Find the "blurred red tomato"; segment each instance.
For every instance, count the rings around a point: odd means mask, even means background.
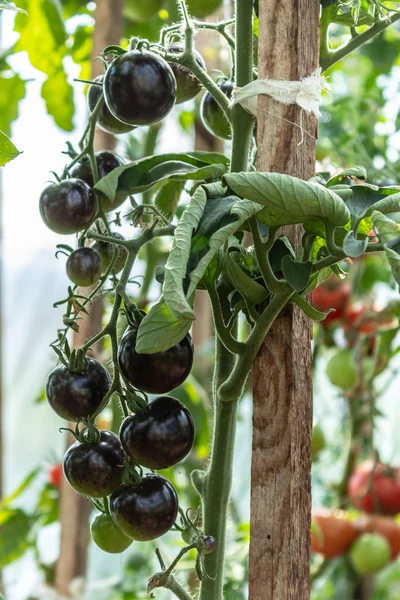
[[[54,487],[59,488],[61,484],[62,476],[63,476],[62,467],[61,463],[57,463],[53,465],[52,465],[49,470],[48,477],[49,481]]]
[[[313,291],[312,296],[312,303],[314,307],[322,312],[324,312],[330,309],[335,309],[335,312],[331,312],[322,323],[326,325],[340,319],[343,315],[346,306],[349,300],[351,292],[351,288],[349,284],[335,276],[331,276]]]
[[[400,470],[381,463],[376,464],[372,461],[366,461],[358,466],[349,479],[348,488],[348,495],[353,505],[357,508],[369,513],[378,512],[385,514],[395,515],[400,512]]]
[[[322,554],[327,558],[332,558],[340,556],[346,553],[354,541],[359,536],[360,532],[353,522],[348,519],[345,512],[338,510],[318,509],[313,511],[312,520],[313,524],[311,534],[311,547],[313,552],[317,552]]]

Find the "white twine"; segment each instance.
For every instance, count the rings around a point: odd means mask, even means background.
[[[292,104],[297,104],[309,114],[313,114],[317,117],[321,116],[319,108],[322,91],[331,89],[325,77],[321,75],[322,70],[319,67],[311,76],[303,78],[301,81],[291,81],[267,79],[263,80],[256,80],[243,87],[236,88],[234,91],[233,104],[240,104],[249,112],[255,116],[257,115],[257,96],[261,94],[265,94],[270,96],[279,102],[287,105]]]

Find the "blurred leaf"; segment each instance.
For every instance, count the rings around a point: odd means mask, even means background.
[[[40,471],[40,469],[36,468],[27,475],[23,481],[13,493],[6,497],[2,499],[1,503],[1,507],[4,508],[10,504],[26,490],[34,480]]]
[[[0,512],[0,569],[16,560],[22,556],[28,548],[28,535],[30,527],[30,519],[22,510],[18,509],[13,510],[5,509]]]
[[[11,4],[6,0],[1,0],[0,3],[0,10],[10,10],[26,14],[26,11],[22,9],[15,6],[16,5]]]
[[[18,156],[20,153],[15,146],[11,141],[4,133],[0,131],[0,167],[3,166]]]
[[[35,510],[35,517],[39,519],[41,526],[46,526],[57,521],[59,517],[59,494],[58,490],[54,488],[54,486],[50,484],[46,484],[42,490],[37,504]]]
[[[25,97],[26,88],[25,87],[25,82],[19,77],[21,76],[15,74],[10,77],[0,77],[0,131],[2,131],[9,136],[11,135],[11,125],[18,115],[18,107],[19,101]]]
[[[42,96],[45,101],[48,113],[52,115],[57,125],[62,129],[66,131],[70,131],[74,128],[73,121],[74,110],[73,97],[73,88],[68,82],[64,70],[60,69],[57,73],[55,73],[45,81],[42,87]]]

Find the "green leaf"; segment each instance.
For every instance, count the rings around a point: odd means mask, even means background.
[[[345,203],[337,194],[318,184],[304,181],[287,175],[276,173],[263,173],[251,172],[249,173],[234,173],[225,175],[224,179],[231,189],[239,195],[265,207],[258,215],[258,219],[272,226],[279,226],[304,222],[311,218],[319,218],[335,225],[344,225],[348,222],[350,215]]]
[[[357,166],[347,169],[339,173],[328,180],[327,186],[331,187],[335,185],[340,183],[341,181],[347,177],[354,177],[361,180],[365,180],[367,177],[367,171],[364,166],[358,165]]]
[[[6,497],[1,501],[1,507],[4,508],[10,504],[26,490],[34,480],[40,471],[40,469],[36,468],[27,475],[23,481],[13,493]]]
[[[389,262],[393,276],[396,282],[398,283],[399,287],[399,292],[400,290],[400,255],[396,252],[393,250],[389,248],[385,248],[385,252]]]
[[[0,78],[0,130],[10,137],[11,133],[11,125],[18,115],[18,107],[19,101],[25,97],[26,88],[25,87],[25,82],[17,74],[9,77],[4,76]]]
[[[18,509],[13,510],[5,509],[0,512],[0,568],[3,568],[14,561],[21,557],[28,548],[28,535],[30,527],[30,521],[28,516],[22,510]]]
[[[1,0],[0,3],[0,10],[11,10],[13,11],[22,13],[27,14],[26,11],[11,4],[6,0]]]
[[[139,353],[152,354],[152,353],[165,351],[177,344],[184,338],[189,331],[192,324],[192,319],[176,317],[170,310],[162,298],[151,308],[151,309],[141,322],[137,333],[136,350]]]
[[[329,189],[342,198],[342,200],[346,202],[347,201],[351,198],[353,194],[352,189],[349,185],[338,184],[336,185],[329,186]]]
[[[15,146],[11,141],[4,133],[0,131],[0,168],[18,156],[20,153]]]
[[[310,294],[313,290],[326,280],[332,273],[331,267],[326,267],[316,273],[311,277],[308,285],[302,293],[303,296]]]
[[[96,184],[95,188],[102,192],[112,201],[117,190],[131,194],[144,192],[150,189],[155,185],[163,181],[173,180],[177,181],[219,179],[226,172],[229,162],[225,156],[217,153],[197,152],[178,154],[180,153],[162,154],[142,159],[115,169]]]
[[[365,11],[361,10],[356,15],[351,12],[347,12],[343,14],[339,13],[332,19],[332,23],[350,27],[356,26],[369,25],[374,25],[375,21],[374,17]]]
[[[297,293],[295,293],[292,298],[292,299],[303,311],[308,317],[315,321],[323,321],[326,317],[334,309],[330,309],[326,312],[322,312],[316,309],[305,300]]]
[[[346,254],[350,257],[355,258],[363,255],[368,245],[369,241],[367,237],[365,239],[361,240],[356,239],[354,235],[354,231],[349,231],[346,235],[343,242],[343,249]]]
[[[168,181],[157,193],[154,201],[155,205],[162,213],[168,220],[175,214],[178,203],[185,184],[184,182],[174,181]]]
[[[252,304],[259,304],[267,298],[268,292],[265,287],[260,284],[247,274],[239,265],[236,261],[239,254],[239,252],[235,251],[233,252],[228,252],[223,259],[223,269],[226,276],[230,282],[240,293],[246,300]]]
[[[45,101],[48,113],[54,118],[56,124],[62,129],[66,131],[70,131],[74,128],[73,121],[74,112],[73,93],[73,87],[68,83],[66,75],[62,68],[57,73],[55,73],[43,83],[42,90],[42,97]]]
[[[374,209],[384,213],[395,212],[400,209],[400,194],[395,189],[385,188],[379,188],[378,186],[367,184],[359,184],[351,187],[353,194],[346,204],[351,214],[359,220],[371,214]]]
[[[368,216],[372,214],[373,210],[379,211],[384,214],[387,214],[400,211],[400,193],[394,189],[386,188],[380,188],[381,193],[387,196],[378,201],[371,207],[369,209],[366,214]],[[387,191],[390,194],[386,194]]]
[[[379,239],[384,243],[387,243],[400,236],[400,225],[391,219],[388,218],[383,214],[375,209],[372,213],[372,218],[373,226],[379,235]]]
[[[284,277],[292,289],[297,292],[303,290],[309,283],[313,265],[311,261],[301,262],[294,260],[292,256],[288,255],[283,258],[281,265]]]

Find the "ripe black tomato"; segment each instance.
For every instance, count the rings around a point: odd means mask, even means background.
[[[166,351],[150,354],[137,354],[136,349],[137,328],[129,327],[123,336],[120,343],[118,353],[118,360],[122,373],[131,384],[140,390],[153,394],[162,394],[167,393],[176,388],[184,382],[190,373],[193,361],[193,347],[192,340],[189,334],[180,342]]]
[[[99,180],[111,172],[116,168],[125,164],[124,160],[115,153],[108,151],[100,151],[95,154],[98,170]],[[94,184],[93,175],[90,160],[86,159],[74,167],[71,172],[72,177],[78,178],[86,182],[92,188]],[[124,202],[129,195],[125,192],[117,191],[113,202],[103,195],[102,196],[102,203],[103,209],[107,212],[114,210]]]
[[[104,92],[106,104],[113,115],[125,123],[132,125],[150,125],[163,119],[170,111],[174,104],[176,96],[176,83],[174,75],[169,65],[162,57],[147,51],[132,50],[116,58],[107,69],[104,79]]]
[[[83,372],[71,372],[63,365],[56,367],[50,374],[46,382],[46,394],[49,404],[58,415],[66,420],[77,421],[82,418],[86,418],[94,414],[101,404],[110,387],[111,381],[109,374],[105,367],[98,360],[87,358],[85,367]]]
[[[204,125],[210,133],[218,137],[228,140],[232,137],[231,127],[224,113],[210,93],[208,91],[203,97],[200,109],[200,114]],[[218,83],[218,85],[225,95],[231,100],[234,88],[234,84],[229,81],[223,81]]]
[[[199,80],[193,75],[189,69],[176,63],[169,62],[169,64],[175,76],[177,87],[176,99],[175,103],[179,104],[192,99],[201,91],[202,86]],[[167,49],[169,53],[178,54],[182,53],[184,51],[184,47],[179,44],[171,44]],[[195,51],[196,61],[202,69],[206,70],[206,65],[203,58],[199,52]]]
[[[101,109],[97,119],[97,124],[102,130],[116,135],[126,133],[131,131],[135,128],[122,122],[112,115],[106,104],[104,102],[102,109]],[[102,87],[95,85],[90,85],[87,98],[89,111],[93,112],[102,92]],[[103,83],[104,75],[97,76],[94,81]]]
[[[96,515],[91,524],[90,529],[92,537],[97,546],[106,552],[116,554],[120,553],[127,549],[132,544],[133,540],[124,534],[114,523],[110,515],[106,514]]]
[[[72,252],[67,261],[66,266],[67,275],[72,282],[78,286],[87,287],[92,285],[98,281],[102,272],[102,262],[100,254],[95,249],[88,247],[82,247],[84,248],[79,248]]]
[[[93,191],[83,180],[71,178],[49,186],[44,189],[40,197],[39,204],[39,208],[42,219],[49,229],[59,234],[70,234],[77,233],[86,228],[91,224],[96,213],[96,199]]]
[[[95,498],[102,498],[110,494],[122,484],[123,463],[125,455],[118,436],[109,431],[99,431],[100,437],[98,442],[86,443],[75,442],[67,451],[63,460],[63,470],[68,483],[78,492],[83,495]]]
[[[159,475],[152,474],[144,476],[141,483],[120,487],[112,493],[110,500],[110,512],[115,522],[126,535],[138,541],[149,541],[160,537],[172,528],[176,519],[178,510],[178,497],[172,484],[165,478]]]
[[[188,409],[180,402],[173,397],[164,396],[155,399],[149,403],[149,408],[128,417],[123,421],[120,431],[120,439],[126,453],[138,464],[150,469],[158,470],[170,468],[185,458],[192,448],[195,431],[193,419]]]
[[[113,268],[113,273],[116,274],[120,272],[123,268],[127,257],[127,252],[125,248],[121,246],[115,246],[108,242],[101,241],[96,241],[93,247],[100,255],[102,260],[103,270],[104,273],[107,270],[113,258],[114,254],[114,249],[117,248],[118,254],[115,264]],[[117,232],[113,232],[112,235],[114,238],[123,240],[125,238]]]

